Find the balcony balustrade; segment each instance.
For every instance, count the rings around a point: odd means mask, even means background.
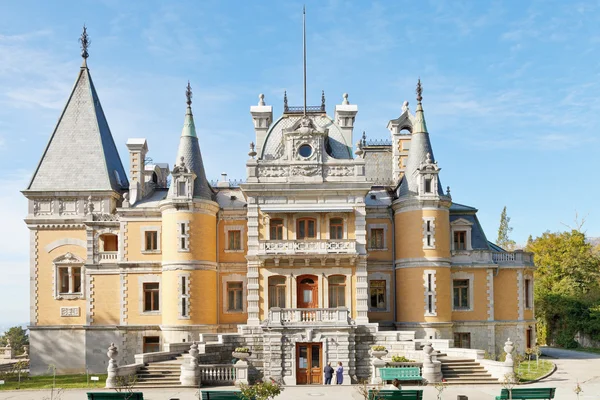
[[[279,241],[259,241],[259,252],[263,254],[276,255],[316,254],[352,254],[356,253],[356,241],[352,240],[288,240]]]
[[[452,264],[496,264],[500,266],[507,265],[518,265],[533,266],[533,254],[531,253],[521,251],[507,252],[499,252],[484,250],[454,250],[452,253]]]
[[[100,263],[116,263],[118,258],[118,251],[105,251],[99,253]]]
[[[300,325],[304,326],[312,324],[319,325],[323,324],[332,325],[349,325],[351,322],[348,308],[344,307],[332,308],[282,308],[274,307],[269,309],[268,326],[281,326]]]

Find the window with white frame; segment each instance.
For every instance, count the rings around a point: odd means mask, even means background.
[[[466,238],[467,236],[466,231],[454,231],[453,240],[454,238],[454,245],[453,249],[456,250],[466,250]]]
[[[269,298],[269,308],[277,307],[282,308],[286,307],[286,276],[270,276],[268,282],[269,290],[268,294]]]
[[[328,278],[329,305],[330,308],[343,307],[346,305],[345,299],[346,285],[346,277],[341,275],[336,275]]]
[[[453,304],[454,310],[467,310],[470,308],[469,289],[469,283],[470,283],[468,279],[453,279]]]
[[[189,245],[190,247],[190,243],[189,221],[177,221],[178,239],[178,251],[182,252],[186,252],[190,250]]]
[[[182,273],[178,275],[179,282],[178,286],[179,302],[179,319],[190,319],[190,273]]]
[[[533,307],[533,280],[529,277],[524,280],[524,286],[525,308],[527,309],[532,309]]]
[[[227,300],[228,298],[227,307],[228,312],[243,312],[243,282],[231,281],[233,282],[227,282]]]
[[[143,297],[144,295],[143,304],[143,313],[149,312],[160,311],[160,286],[158,282],[147,282],[143,284]]]
[[[225,233],[225,252],[242,252],[244,248],[244,226],[240,225],[225,225],[224,229]]]
[[[424,316],[437,316],[436,301],[436,270],[424,270],[424,280],[425,312]]]
[[[71,253],[67,253],[53,260],[54,266],[54,277],[55,281],[54,288],[54,297],[58,299],[66,299],[83,298],[83,270],[84,260],[81,258]]]
[[[435,217],[423,217],[423,249],[435,249]]]
[[[460,218],[455,220],[450,223],[451,228],[451,232],[452,238],[451,247],[453,251],[472,251],[471,237],[472,227],[473,223],[464,218]]]
[[[386,280],[374,279],[369,281],[369,289],[370,301],[369,306],[371,311],[386,311],[387,307],[387,284]]]
[[[160,242],[161,226],[142,226],[141,229],[141,245],[142,243],[141,250],[142,253],[160,253]]]
[[[375,251],[380,250],[387,250],[387,230],[388,228],[386,224],[368,224],[368,248]]]

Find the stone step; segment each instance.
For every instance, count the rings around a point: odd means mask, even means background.
[[[461,359],[442,357],[438,357],[438,361],[442,362],[443,364],[470,363],[475,363],[477,362],[473,359]]]
[[[480,377],[491,377],[491,374],[488,373],[484,371],[480,372],[470,373],[447,373],[445,372],[442,374],[444,378],[457,378]]]
[[[442,371],[447,370],[453,370],[457,371],[464,370],[477,370],[484,369],[484,367],[478,364],[474,365],[465,365],[447,366],[443,366],[442,364]]]

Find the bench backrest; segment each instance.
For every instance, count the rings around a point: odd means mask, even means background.
[[[382,379],[387,380],[395,378],[418,377],[420,377],[420,368],[416,367],[403,367],[399,368],[380,368],[380,374]]]
[[[127,392],[88,392],[87,395],[88,400],[143,400],[143,392],[135,392],[131,393]]]
[[[419,400],[423,400],[423,390],[381,390],[377,392],[369,389],[369,399],[386,399]]]
[[[239,395],[242,393],[239,391],[206,391],[202,390],[202,400],[241,400],[241,397]]]
[[[512,400],[527,399],[553,399],[555,395],[555,388],[513,388],[512,391]],[[501,399],[509,399],[509,393],[508,389],[502,389],[501,394]]]

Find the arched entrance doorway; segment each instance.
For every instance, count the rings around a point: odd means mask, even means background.
[[[318,277],[313,275],[302,275],[297,278],[297,308],[318,308]]]

